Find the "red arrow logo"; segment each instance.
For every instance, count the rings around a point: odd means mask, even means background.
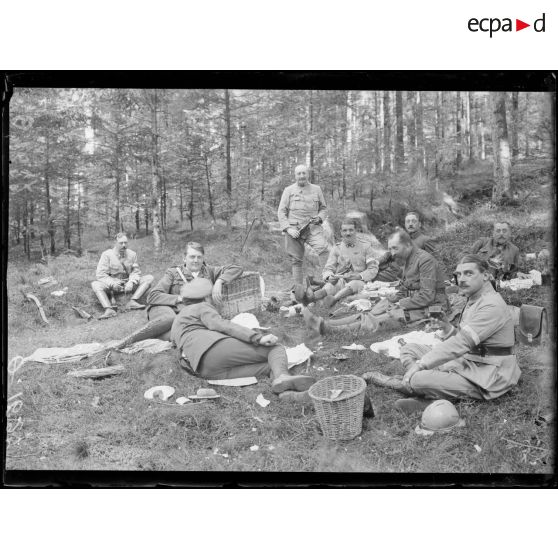
[[[526,28],[530,26],[531,25],[522,21],[523,20],[516,19],[516,31],[519,31]]]

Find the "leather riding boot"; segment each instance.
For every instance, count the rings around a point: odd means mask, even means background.
[[[302,313],[306,326],[317,334],[322,335],[324,332],[324,319],[318,316],[315,316],[305,305],[302,309]]]
[[[283,375],[289,374],[288,369],[288,360],[287,355],[285,349],[282,345],[276,345],[271,348],[268,354],[268,363],[271,370],[271,379],[273,380]]]
[[[163,334],[171,328],[172,324],[168,319],[162,318],[158,318],[148,321],[146,324],[123,339],[116,345],[111,348],[118,349],[122,349],[138,341],[156,338]]]
[[[414,393],[412,389],[402,382],[402,376],[388,376],[374,371],[363,374],[362,378],[366,381],[382,387],[387,387],[401,392],[407,395],[413,395]]]
[[[103,308],[111,308],[112,306],[110,302],[107,294],[105,290],[99,289],[93,289],[96,296]]]
[[[138,301],[149,289],[151,285],[151,282],[147,281],[146,282],[140,283],[131,298],[131,300]]]

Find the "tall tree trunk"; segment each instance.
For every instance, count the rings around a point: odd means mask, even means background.
[[[204,154],[205,172],[206,176],[208,197],[209,207],[209,212],[214,222],[215,220],[213,202],[213,198],[211,184],[211,179],[209,162],[207,154]],[[227,222],[229,223],[230,219],[228,210],[226,214],[227,218]]]
[[[50,195],[50,162],[49,158],[50,154],[50,146],[49,137],[47,134],[46,141],[46,161],[44,173],[45,183],[46,204],[47,216],[47,224],[50,241],[50,254],[54,255],[56,246],[55,245],[55,229],[52,214]]]
[[[466,142],[468,149],[468,157],[469,161],[473,161],[474,159],[473,141],[472,134],[471,116],[472,108],[472,98],[473,92],[469,91],[466,98],[465,125],[466,123]]]
[[[471,91],[471,101],[470,99],[472,115],[471,132],[471,152],[470,157],[473,161],[479,159],[479,150],[480,128],[480,116],[479,101],[477,96]]]
[[[415,181],[417,190],[426,190],[427,183],[424,136],[423,111],[423,92],[417,90],[415,97],[416,102],[415,109],[416,137],[416,153],[415,157],[416,161],[415,170]]]
[[[71,194],[71,176],[68,172],[67,179],[66,204],[66,214],[64,231],[65,241],[65,245],[67,249],[71,249],[71,221],[70,216]]]
[[[264,203],[265,197],[265,159],[266,158],[262,157],[261,162],[261,180],[260,201]],[[262,206],[262,210],[263,212],[263,208]]]
[[[118,147],[116,151],[117,154],[115,160],[115,179],[116,177],[115,186],[115,231],[120,231],[120,179],[119,164]]]
[[[158,97],[157,90],[153,90],[151,96],[151,101],[150,105],[151,113],[151,207],[151,217],[154,246],[158,252],[161,248],[161,227],[159,211],[161,206],[160,193],[160,173],[158,153]]]
[[[382,169],[382,164],[381,147],[382,143],[381,126],[381,114],[379,94],[376,90],[374,93],[374,116],[375,130],[374,153],[375,173],[380,173]]]
[[[485,94],[483,101],[483,110],[481,110],[480,127],[480,152],[481,160],[486,160],[486,126],[485,122],[486,122],[485,118],[488,113],[488,99]]]
[[[77,196],[77,210],[76,214],[77,234],[77,251],[79,256],[81,256],[83,251],[82,246],[82,238],[81,231],[82,227],[81,218],[81,185],[78,181]]]
[[[456,153],[455,164],[456,170],[460,170],[462,163],[462,141],[461,118],[461,113],[462,109],[461,102],[461,94],[459,90],[456,93],[455,117],[456,135]]]
[[[309,153],[308,157],[309,165],[309,180],[311,183],[315,183],[314,160],[314,109],[313,92],[311,89],[309,92],[309,104],[308,108],[309,120],[309,131],[308,135],[309,147]],[[263,202],[263,196],[262,199]]]
[[[396,102],[395,106],[396,118],[396,135],[395,158],[395,169],[397,173],[402,169],[404,162],[404,136],[403,113],[403,108],[402,91],[398,90],[395,97]]]
[[[519,92],[512,92],[512,99],[511,122],[511,141],[512,159],[515,163],[519,155],[519,143],[518,139],[519,133]]]
[[[194,223],[193,225],[194,219],[194,182],[192,179],[190,182],[190,191],[189,210],[188,209],[189,216],[190,228],[193,232],[194,228]]]
[[[229,89],[225,89],[225,117],[226,129],[225,133],[226,153],[226,192],[228,199],[228,205],[226,215],[227,225],[230,229],[231,224],[232,200],[232,183],[231,160],[231,119],[230,98]],[[208,180],[208,188],[209,186],[209,178]]]
[[[390,106],[390,98],[389,91],[384,91],[383,96],[383,110],[384,138],[383,168],[384,172],[389,173],[391,172],[391,147],[390,143],[391,135]]]
[[[491,92],[493,107],[493,143],[495,184],[493,189],[492,198],[494,203],[500,203],[502,199],[511,195],[511,166],[510,149],[508,137],[505,100],[505,92]]]
[[[415,111],[416,99],[415,101],[416,92],[412,91],[408,91],[407,93],[408,113],[407,125],[408,145],[408,151],[414,153],[416,146],[416,136],[415,115]]]

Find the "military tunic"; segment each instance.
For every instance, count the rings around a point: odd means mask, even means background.
[[[323,221],[327,216],[325,200],[320,186],[309,183],[302,187],[295,183],[285,188],[281,198],[278,210],[278,218],[281,228],[285,233],[285,249],[293,263],[301,263],[304,256],[304,242],[308,243],[318,254],[322,254],[328,250],[327,242],[324,236],[322,226],[318,224],[311,224],[303,238],[294,239],[285,232],[290,227],[299,228],[307,223],[312,217],[319,217]]]
[[[482,238],[475,242],[471,249],[471,254],[477,254],[485,260],[494,259],[499,259],[504,265],[509,266],[509,272],[512,273],[518,270],[519,266],[519,257],[520,251],[518,247],[511,242],[507,242],[504,246],[500,246],[495,243],[493,238]]]
[[[403,267],[401,284],[403,288],[407,291],[407,295],[403,298],[399,300],[399,306],[405,310],[409,310],[425,308],[434,304],[440,304],[447,309],[447,298],[445,292],[444,276],[439,264],[433,256],[425,251],[415,247],[413,247]]]
[[[420,231],[416,231],[409,234],[413,242],[417,248],[424,250],[436,257],[437,253],[435,244],[431,238],[425,235]]]
[[[337,243],[330,253],[322,275],[325,281],[330,275],[341,274],[351,272],[360,274],[362,281],[366,282],[374,280],[378,272],[378,262],[374,255],[370,244],[364,241],[358,239],[352,244],[348,245],[344,241]]]
[[[496,398],[507,392],[518,382],[521,373],[515,354],[490,355],[496,352],[503,353],[510,352],[514,344],[514,327],[510,311],[502,297],[495,290],[488,281],[477,293],[468,299],[458,328],[452,331],[449,338],[433,348],[410,343],[401,349],[401,361],[408,368],[416,357],[420,357],[420,362],[425,369],[417,372],[410,379],[411,388],[417,393],[433,398],[448,396],[453,397],[465,396],[487,400]],[[480,345],[485,350],[478,350]]]
[[[151,291],[147,297],[148,313],[155,307],[163,306],[170,307],[176,315],[179,310],[177,300],[181,288],[184,282],[176,267],[172,267],[167,269],[163,277]],[[226,284],[241,276],[243,272],[243,268],[235,264],[220,267],[203,264],[197,277],[209,279],[213,285],[219,278]],[[188,281],[194,277],[184,264],[178,267]]]
[[[97,281],[103,283],[106,287],[111,288],[120,285],[122,280],[129,281],[136,285],[140,282],[141,272],[139,266],[136,252],[126,248],[124,255],[122,257],[119,250],[113,248],[107,250],[102,253],[96,270],[96,275]]]

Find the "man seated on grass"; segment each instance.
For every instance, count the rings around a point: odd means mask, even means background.
[[[475,255],[465,255],[459,262],[455,271],[460,293],[468,299],[457,328],[453,326],[444,317],[435,324],[441,327],[443,342],[433,347],[417,344],[407,344],[401,348],[400,359],[405,371],[404,377],[387,376],[378,372],[370,372],[363,375],[364,379],[378,385],[398,390],[408,396],[416,396],[420,399],[399,400],[396,404],[402,411],[408,413],[423,409],[433,399],[445,398],[449,399],[466,398],[488,400],[500,397],[516,385],[521,374],[514,351],[514,327],[508,307],[500,294],[495,291],[491,283],[487,262]]]
[[[511,237],[512,233],[510,224],[504,221],[494,223],[493,233],[492,237],[481,238],[473,244],[469,253],[476,254],[488,263],[490,270],[495,278],[509,279],[515,276],[518,270],[520,252],[518,247],[511,242]]]
[[[404,224],[405,231],[408,233],[414,245],[418,248],[431,254],[438,260],[438,256],[435,244],[433,240],[422,232],[422,224],[418,212],[411,211],[406,214]],[[389,249],[379,260],[379,272],[376,280],[391,282],[397,280],[401,275],[401,269],[397,262],[393,257]]]
[[[198,242],[188,242],[183,258],[183,265],[168,268],[163,277],[150,292],[147,299],[147,313],[148,323],[111,347],[119,349],[141,340],[156,338],[166,340],[170,339],[170,330],[173,322],[183,303],[180,291],[183,285],[196,277],[205,278],[211,282],[213,298],[218,303],[222,303],[222,286],[241,276],[243,272],[243,268],[235,264],[218,267],[205,264],[204,247]]]
[[[302,312],[308,326],[315,331],[321,333],[332,331],[370,332],[382,329],[395,327],[399,320],[406,322],[418,321],[428,316],[429,307],[433,305],[440,306],[445,310],[449,309],[445,290],[444,277],[439,265],[433,256],[415,246],[406,231],[399,231],[389,236],[388,247],[394,259],[402,269],[401,287],[398,293],[387,297],[385,305],[382,301],[370,312],[366,312],[340,319],[325,321],[314,316],[307,307]],[[374,309],[379,309],[380,305],[386,310],[377,312]]]
[[[272,391],[284,399],[298,400],[299,396],[296,392],[305,393],[316,380],[310,376],[300,375],[293,376],[289,375],[287,354],[283,346],[277,344],[278,338],[271,334],[264,334],[222,318],[211,301],[212,285],[207,279],[197,278],[183,285],[180,292],[184,306],[174,321],[171,332],[171,338],[178,348],[180,366],[189,374],[208,380],[270,376],[272,380]]]
[[[344,220],[341,226],[342,241],[336,244],[330,253],[322,275],[325,285],[314,292],[311,287],[304,288],[301,284],[295,287],[295,297],[298,302],[308,303],[323,299],[325,307],[331,307],[343,298],[360,292],[367,281],[372,281],[378,273],[378,263],[371,248],[370,244],[357,238],[354,220]]]
[[[116,242],[113,248],[103,252],[99,261],[96,271],[96,280],[91,283],[92,288],[99,301],[104,309],[104,314],[98,319],[106,319],[116,316],[114,296],[118,294],[128,294],[132,295],[126,306],[128,310],[142,309],[146,307],[138,302],[141,297],[150,287],[153,281],[153,275],[141,276],[136,252],[127,248],[128,239],[125,233],[120,232],[116,236]]]

